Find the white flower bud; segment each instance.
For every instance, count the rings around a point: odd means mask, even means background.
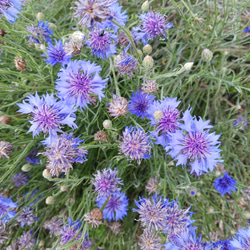
[[[52,178],[52,175],[50,173],[48,169],[44,169],[43,174],[42,172],[43,177],[49,180],[53,179]]]
[[[44,44],[40,44],[40,48],[43,52],[44,51],[46,50],[46,46]]]
[[[112,121],[110,120],[105,120],[103,123],[103,127],[106,129],[111,129],[112,127]]]
[[[141,9],[143,13],[146,12],[148,12],[149,8],[149,1],[148,0],[146,1],[142,4]]]
[[[50,205],[54,204],[55,201],[53,196],[48,196],[46,199],[45,203],[48,205]]]
[[[21,169],[23,170],[21,171],[28,172],[32,169],[32,165],[28,164],[24,164],[26,165],[23,165]]]
[[[61,185],[60,190],[63,192],[67,191],[68,188],[66,186],[62,186]]]
[[[184,67],[183,67],[186,71],[191,70],[192,67],[194,63],[192,62],[187,62],[189,63],[185,63]]]
[[[146,44],[143,48],[143,53],[147,55],[151,54],[152,52],[152,46],[150,44]]]

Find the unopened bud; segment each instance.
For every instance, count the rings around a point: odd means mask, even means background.
[[[49,23],[49,29],[51,29],[56,30],[57,28],[57,26],[53,23]]]
[[[153,115],[154,117],[157,121],[161,119],[163,115],[162,111],[158,110],[156,111],[155,111]]]
[[[143,52],[139,49],[137,49],[137,51],[140,57],[142,58],[143,54]]]
[[[141,9],[143,13],[146,12],[148,12],[149,8],[149,1],[148,0],[146,1],[142,4]]]
[[[21,71],[26,69],[26,63],[24,59],[17,57],[15,57],[14,63],[16,67],[16,69]]]
[[[202,52],[201,56],[202,60],[206,62],[210,62],[212,60],[213,56],[212,50],[211,52],[209,49],[204,49]]]
[[[45,203],[48,205],[50,205],[54,204],[55,201],[53,196],[48,196],[46,199]]]
[[[110,120],[105,120],[103,123],[103,127],[106,129],[111,129],[112,127],[112,121]]]
[[[63,192],[67,191],[68,188],[66,186],[62,186],[61,185],[60,190]]]
[[[39,48],[43,51],[45,51],[46,50],[46,46],[44,44],[40,44],[40,47]]]
[[[143,48],[143,53],[147,55],[151,54],[152,52],[152,46],[150,44],[146,44]]]
[[[44,21],[45,19],[45,17],[43,13],[39,12],[38,14],[37,12],[36,19],[39,21]]]
[[[208,209],[208,213],[214,213],[214,208],[213,207],[209,207]]]
[[[32,169],[32,165],[30,164],[27,164],[23,165],[21,169],[23,170],[21,171],[28,172]]]
[[[215,174],[216,176],[220,176],[221,174],[221,172],[220,171],[216,171]]]
[[[49,180],[53,179],[52,178],[52,175],[50,173],[48,169],[44,169],[43,174],[42,172],[43,177]]]
[[[189,63],[185,63],[184,68],[186,71],[191,70],[192,66],[193,66],[193,62],[187,62]]]
[[[43,247],[45,244],[45,243],[42,239],[39,243],[39,247]]]
[[[243,216],[248,219],[250,219],[250,212],[246,211],[243,213]]]
[[[149,69],[151,69],[153,67],[154,63],[154,61],[152,57],[148,55],[143,59],[143,64],[144,68]]]
[[[83,34],[81,31],[75,31],[71,36],[72,40],[77,43],[81,43],[85,38],[84,32]]]
[[[227,69],[226,67],[222,67],[221,69],[222,73],[224,73],[228,70]]]

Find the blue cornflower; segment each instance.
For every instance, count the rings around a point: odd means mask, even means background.
[[[237,188],[235,186],[237,183],[235,179],[231,178],[231,176],[226,173],[225,173],[223,178],[221,178],[221,177],[215,180],[214,185],[215,189],[223,195],[227,193],[230,194],[231,194],[231,191],[236,191]]]
[[[116,176],[118,172],[116,169],[113,170],[109,168],[110,169],[103,169],[101,173],[98,169],[96,176],[94,173],[95,180],[91,182],[95,187],[95,192],[98,192],[98,197],[102,196],[107,197],[111,194],[115,193],[115,192],[120,190],[120,188],[118,188],[118,185],[123,185],[121,178],[116,177]]]
[[[98,96],[100,102],[104,95],[103,90],[105,86],[108,79],[102,79],[99,74],[102,68],[94,63],[87,61],[76,60],[70,62],[66,68],[62,68],[58,74],[58,79],[57,79],[55,88],[58,92],[58,96],[66,101],[67,103],[75,105],[76,107],[85,108],[92,102],[94,102],[95,98],[94,96]]]
[[[201,239],[202,235],[196,238],[195,227],[190,226],[190,227],[186,229],[183,233],[175,236],[173,242],[166,242],[165,246],[164,244],[165,250],[209,250],[213,248],[213,245],[208,243],[203,243]]]
[[[21,9],[22,9],[23,1],[21,0],[1,0],[0,3],[0,18],[2,15],[3,14],[10,23],[14,23],[15,22],[17,17],[18,17],[17,14],[19,14]]]
[[[103,219],[108,219],[108,221],[114,220],[117,221],[120,219],[122,220],[127,214],[128,206],[128,201],[127,197],[124,193],[116,192],[111,195],[111,196],[107,198],[106,196],[99,197],[96,199],[97,203],[97,205],[100,209],[103,206],[107,199],[109,199],[103,211]]]
[[[151,126],[156,126],[156,131],[152,133],[155,136],[156,140],[156,144],[160,144],[164,147],[168,145],[170,134],[175,132],[179,128],[180,124],[180,112],[177,108],[181,101],[177,101],[177,98],[169,98],[167,97],[162,100],[154,101],[149,107],[147,112],[148,114],[148,118],[149,118],[151,122]]]
[[[250,26],[247,26],[243,31],[243,33],[247,33],[250,32]]]
[[[115,43],[114,45],[113,41],[116,40],[116,35],[110,33],[105,30],[100,28],[95,28],[97,29],[92,30],[89,35],[90,37],[87,41],[86,43],[91,49],[92,54],[98,56],[96,57],[101,58],[103,59],[111,57],[113,54],[117,53]]]
[[[65,51],[64,50],[63,45],[61,40],[57,41],[55,38],[55,47],[52,43],[48,43],[47,52],[47,56],[44,54],[41,56],[46,57],[48,56],[48,59],[44,59],[44,61],[53,66],[57,64],[57,63],[61,63],[63,67],[64,66],[66,65],[64,64],[68,64],[70,60],[68,60],[72,57],[71,55],[67,55]]]
[[[40,163],[40,160],[37,156],[37,149],[35,149],[28,155],[30,156],[26,157],[26,161],[30,164],[34,164],[36,165]]]
[[[61,172],[65,173],[66,174],[71,169],[73,169],[72,164],[75,162],[82,163],[85,161],[87,161],[86,157],[87,153],[87,151],[79,148],[80,144],[85,140],[80,140],[78,136],[78,138],[74,138],[72,137],[72,133],[68,134],[65,133],[59,136],[46,147],[46,152],[40,154],[46,155],[48,159],[48,163],[46,167],[50,172],[51,176],[56,176],[58,177]]]
[[[145,14],[141,14],[140,17],[142,21],[142,23],[141,27],[136,27],[138,28],[134,29],[135,39],[136,41],[141,40],[144,45],[148,43],[149,40],[152,40],[157,37],[163,37],[167,39],[165,32],[166,30],[171,28],[174,27],[172,23],[167,23],[165,15],[163,15],[159,13],[154,12],[150,10],[149,12]]]
[[[155,97],[156,96],[154,96],[150,94],[144,94],[140,89],[138,92],[132,93],[131,100],[128,105],[128,110],[133,114],[137,115],[137,118],[141,116],[142,120],[143,118],[148,116],[148,114],[147,112],[150,105],[152,104]]]
[[[23,172],[21,173],[16,173],[13,177],[11,181],[15,184],[15,187],[20,187],[25,185],[29,182],[28,181],[29,176]]]
[[[132,70],[136,71],[138,70],[137,63],[138,65],[138,60],[133,58],[132,56],[127,56],[121,55],[121,57],[119,61],[118,60],[115,66],[116,67],[119,69],[118,74],[118,75],[122,76],[126,74],[127,74],[128,79],[129,78],[134,75],[132,72]]]
[[[235,248],[231,246],[230,245],[230,240],[232,239],[227,239],[229,240],[222,241],[220,240],[214,243],[213,244],[213,248],[211,249],[216,250],[235,250]]]
[[[111,19],[112,19],[118,22],[120,25],[125,26],[128,18],[127,14],[126,16],[127,11],[122,12],[122,7],[124,6],[119,6],[119,3],[113,3],[113,4],[109,6],[110,14]],[[103,27],[111,29],[113,29],[115,33],[117,33],[119,28],[119,27],[111,22],[109,17],[109,19],[108,19],[102,23]]]
[[[4,222],[4,223],[9,221],[9,219],[13,218],[16,214],[16,212],[12,211],[14,209],[18,207],[18,205],[14,202],[11,199],[11,197],[7,198],[5,198],[0,195],[0,220]]]
[[[238,117],[236,121],[233,122],[233,126],[237,126],[241,125],[240,130],[243,130],[248,124],[248,120],[247,119],[242,117]]]
[[[137,163],[140,165],[142,159],[147,159],[151,157],[150,152],[152,147],[151,143],[150,138],[142,129],[135,127],[128,127],[126,126],[125,130],[123,133],[123,140],[120,144],[119,149],[120,147],[120,152],[126,156],[130,161],[135,160],[137,160]]]
[[[196,173],[194,174],[200,175],[209,170],[212,172],[217,163],[222,162],[220,154],[220,150],[218,148],[220,144],[219,139],[220,135],[215,135],[215,133],[209,133],[209,129],[213,126],[209,125],[209,120],[204,122],[201,118],[198,120],[190,114],[190,110],[185,110],[183,117],[184,123],[179,125],[184,131],[176,130],[176,132],[172,134],[170,138],[169,145],[165,148],[168,153],[173,158],[178,161],[176,165],[187,165],[188,161],[191,166],[191,173]],[[169,148],[171,150],[168,152]]]
[[[249,250],[250,248],[250,227],[249,227],[245,229],[239,229],[239,230],[236,234],[236,238],[230,241],[230,245],[238,250]]]
[[[31,114],[30,121],[29,121],[32,125],[27,133],[31,132],[33,133],[33,137],[40,134],[41,131],[45,134],[49,133],[50,138],[56,136],[57,132],[62,133],[61,125],[67,125],[73,128],[77,128],[77,125],[74,123],[75,117],[73,106],[66,105],[63,101],[57,101],[53,96],[53,92],[50,96],[49,94],[43,95],[41,99],[36,92],[35,96],[30,94],[23,102],[17,104],[21,110],[16,111],[25,114]]]

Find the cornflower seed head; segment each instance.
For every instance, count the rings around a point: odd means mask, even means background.
[[[158,83],[154,80],[149,80],[143,83],[141,88],[142,92],[143,93],[147,94],[156,93],[159,87]]]
[[[108,225],[110,229],[116,236],[117,236],[120,232],[122,228],[122,226],[120,222],[112,222]]]
[[[21,223],[21,227],[22,227],[27,224],[27,225],[31,226],[35,221],[35,216],[33,214],[33,210],[31,208],[27,207],[25,208],[23,208],[22,212],[17,216],[16,220]]]
[[[124,132],[123,133],[123,141],[120,143],[119,148],[120,153],[121,153],[131,161],[133,160],[137,160],[137,163],[140,165],[142,159],[147,159],[151,157],[151,154],[150,156],[152,146],[151,143],[150,138],[142,129],[135,127],[133,127],[129,126],[131,127],[126,127]]]
[[[131,100],[128,105],[128,108],[131,113],[137,115],[137,117],[140,117],[141,115],[141,119],[142,119],[149,116],[147,112],[150,105],[152,104],[155,97],[153,95],[143,94],[141,90],[137,91],[139,92],[132,93]]]
[[[117,52],[115,44],[112,42],[115,40],[117,40],[116,35],[113,34],[108,32],[107,31],[100,28],[95,28],[97,29],[92,30],[89,35],[90,38],[86,41],[86,43],[91,49],[92,55],[96,55],[97,57],[102,59],[105,60],[105,58],[109,58],[110,57]]]
[[[76,60],[69,63],[67,68],[61,68],[61,70],[58,74],[58,79],[56,80],[56,84],[55,88],[58,92],[58,96],[63,99],[63,98],[70,104],[80,108],[80,109],[85,108],[91,103],[94,102],[95,96],[97,96],[100,102],[104,95],[103,90],[105,86],[108,79],[103,79],[98,75],[102,69],[101,67],[96,65],[96,64],[89,61]]]
[[[115,192],[120,190],[120,188],[118,188],[118,185],[123,185],[121,178],[116,177],[116,176],[118,172],[116,169],[113,170],[109,168],[110,169],[103,169],[101,173],[98,169],[97,172],[97,174],[94,174],[95,179],[92,183],[95,187],[95,192],[97,192],[98,193],[98,197],[107,197]]]
[[[149,44],[145,44],[147,45],[144,45],[143,49],[143,53],[147,55],[151,54],[152,52],[152,46]]]
[[[67,55],[71,55],[75,56],[80,54],[81,52],[82,47],[82,43],[77,43],[72,40],[69,40],[71,41],[65,43],[64,46],[64,51],[65,51]]]
[[[19,14],[21,9],[22,9],[23,1],[21,0],[1,0],[0,5],[0,18],[3,14],[7,20],[11,23],[13,23],[15,22],[17,17],[18,17],[17,14]]]
[[[0,116],[0,124],[10,124],[11,120],[11,118],[9,117],[4,116]]]
[[[76,12],[72,15],[76,18],[80,18],[80,20],[78,23],[78,25],[84,26],[88,28],[92,28],[98,24],[96,23],[100,23],[106,20],[111,16],[110,10],[109,6],[117,1],[118,0],[80,0],[77,2],[75,2],[76,7],[72,7],[75,11]]]
[[[159,183],[158,182],[157,177],[153,178],[151,178],[149,179],[145,188],[148,192],[150,194],[157,193],[157,191]]]
[[[0,141],[0,160],[1,158],[5,158],[9,159],[9,156],[12,152],[13,144],[9,143],[10,142]]]
[[[118,35],[118,40],[121,47],[124,48],[128,46],[130,42],[128,36],[122,31],[120,31]],[[132,40],[134,38],[132,33],[129,34],[132,36]]]
[[[236,191],[237,188],[235,186],[237,183],[235,179],[231,178],[233,176],[231,176],[226,173],[225,173],[222,179],[221,177],[215,180],[214,185],[215,189],[223,195],[227,193],[230,194],[231,194],[232,191]]]
[[[24,250],[32,249],[35,245],[36,241],[33,237],[32,239],[32,234],[29,232],[24,232],[22,236],[18,239],[18,245],[20,248],[18,249],[26,249]]]
[[[133,58],[132,56],[125,56],[121,55],[120,58],[121,59],[117,61],[115,67],[117,67],[119,71],[118,70],[118,75],[122,76],[126,74],[127,74],[127,77],[130,78],[134,75],[132,72],[132,71],[136,71],[138,70],[137,63],[138,65],[138,60]]]
[[[26,62],[23,58],[15,57],[14,63],[16,67],[16,69],[22,71],[26,69]]]
[[[203,61],[208,62],[210,62],[212,60],[213,56],[213,52],[208,49],[204,49],[202,52],[202,53],[201,57]]]
[[[157,234],[156,232],[153,232],[146,229],[147,230],[144,230],[142,235],[140,236],[138,244],[140,248],[140,249],[145,250],[157,250],[162,249],[161,239]]]
[[[50,172],[51,176],[56,176],[58,177],[61,172],[65,173],[66,175],[69,170],[69,169],[73,169],[72,164],[75,162],[82,163],[88,159],[86,159],[87,151],[82,149],[78,148],[80,145],[84,140],[80,140],[78,136],[78,138],[74,138],[71,133],[69,134],[63,134],[60,136],[58,136],[56,140],[46,147],[46,152],[40,154],[47,156],[48,162],[47,160],[48,163],[46,167]]]
[[[109,104],[108,111],[110,116],[116,118],[118,118],[120,116],[125,116],[128,110],[128,104],[127,100],[123,97],[118,97],[118,96],[113,94],[113,101],[110,103]]]
[[[103,141],[108,141],[109,138],[108,137],[107,133],[105,131],[101,130],[102,131],[98,131],[98,132],[94,134],[94,140],[96,140],[100,142]]]
[[[98,228],[99,226],[99,225],[103,224],[102,221],[103,215],[102,211],[98,208],[93,209],[90,213],[85,214],[84,217],[85,217],[84,220],[85,221],[93,227]]]
[[[20,187],[26,185],[28,182],[28,175],[27,175],[24,173],[16,173],[11,180],[15,185],[15,187]]]
[[[191,166],[191,173],[195,173],[196,175],[200,175],[204,173],[204,172],[213,171],[213,170],[217,163],[224,162],[221,160],[220,151],[222,151],[218,149],[220,143],[218,140],[221,135],[215,135],[215,133],[209,133],[209,129],[213,126],[209,125],[209,121],[203,121],[201,118],[198,120],[194,117],[191,116],[190,111],[191,109],[184,111],[183,118],[184,123],[179,125],[183,131],[179,130],[172,134],[170,138],[169,145],[164,149],[170,154],[173,159],[177,160],[177,165],[186,165],[188,161]],[[170,149],[170,152],[167,151]]]
[[[67,125],[73,128],[78,128],[74,122],[75,119],[74,114],[75,111],[73,105],[69,105],[61,101],[57,101],[53,96],[53,94],[49,95],[43,95],[41,99],[36,92],[35,96],[30,94],[27,98],[23,103],[18,103],[19,108],[21,109],[16,112],[20,112],[24,114],[31,114],[30,120],[31,126],[28,132],[33,132],[33,137],[40,134],[41,131],[45,134],[48,133],[51,138],[56,136],[57,132],[62,132],[61,125]]]
[[[124,217],[127,216],[128,204],[128,200],[126,195],[117,191],[118,192],[113,193],[110,197],[103,196],[99,197],[96,199],[98,208],[101,208],[107,200],[108,198],[108,201],[103,211],[103,220],[108,219],[109,223],[111,220],[118,221],[119,219],[123,220]]]

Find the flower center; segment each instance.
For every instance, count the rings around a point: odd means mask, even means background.
[[[117,210],[119,207],[121,202],[120,202],[118,198],[113,197],[112,196],[108,202],[107,207],[112,210]]]
[[[108,34],[99,30],[93,33],[92,32],[92,36],[90,40],[90,45],[94,51],[102,50],[100,51],[105,52],[110,45],[111,44],[111,40],[109,34]]]

